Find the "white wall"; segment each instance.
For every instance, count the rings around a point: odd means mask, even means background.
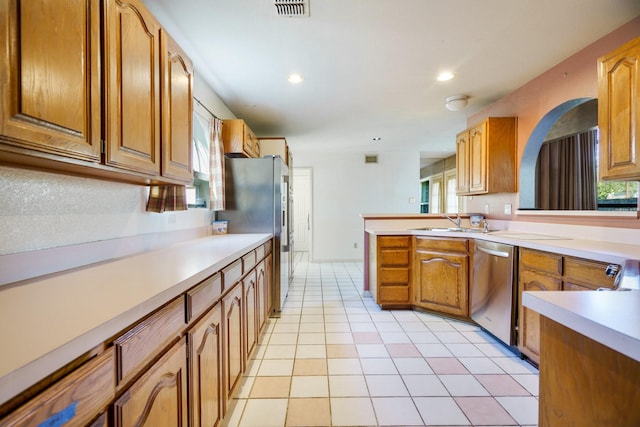
[[[364,164],[365,153],[340,153],[298,152],[292,147],[294,167],[312,167],[312,244],[311,255],[314,261],[340,261],[363,260],[363,220],[360,214],[383,213],[418,213],[420,196],[420,161],[418,152],[386,152],[378,153],[378,164]],[[414,204],[409,202],[409,198],[415,198]]]
[[[191,209],[180,212],[159,214],[145,212],[149,188],[145,186],[126,184],[4,166],[0,166],[0,255],[29,251],[159,232],[173,231],[205,226],[211,222],[212,213],[205,209]],[[222,118],[234,117],[208,86],[199,79],[196,72],[193,94],[215,114]]]

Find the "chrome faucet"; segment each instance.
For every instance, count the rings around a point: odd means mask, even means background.
[[[446,214],[444,214],[444,217],[456,225],[457,228],[461,228],[461,223],[462,219],[459,214],[456,214],[456,219],[451,218],[451,217]]]

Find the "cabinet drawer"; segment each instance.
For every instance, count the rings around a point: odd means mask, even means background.
[[[415,244],[416,250],[440,251],[451,252],[468,252],[469,244],[467,239],[453,238],[443,238],[415,237]]]
[[[166,346],[180,335],[185,326],[185,317],[184,302],[183,298],[178,298],[163,307],[116,339],[114,343],[116,351],[116,377],[119,384],[123,383],[140,370]]]
[[[242,276],[243,271],[242,266],[242,260],[237,260],[231,264],[226,267],[222,269],[222,274],[223,290],[226,290],[230,288],[239,281]]]
[[[540,251],[523,248],[520,248],[520,260],[521,270],[524,266],[525,268],[542,271],[554,275],[562,275],[562,255],[549,253]]]
[[[217,273],[197,285],[186,293],[186,306],[187,322],[189,322],[203,313],[207,309],[212,306],[222,293],[222,278],[220,273]]]
[[[266,255],[270,254],[272,251],[272,240],[269,240],[264,244],[265,254]]]
[[[378,276],[379,285],[383,286],[389,284],[408,284],[409,280],[409,270],[405,268],[391,269],[384,268],[380,270]]]
[[[379,295],[379,303],[402,303],[407,304],[410,302],[409,297],[409,286],[384,286],[380,288]]]
[[[256,259],[257,261],[262,260],[265,256],[265,246],[264,244],[255,249]]]
[[[107,351],[86,363],[15,411],[6,418],[0,421],[1,426],[47,426],[52,425],[81,426],[85,425],[104,409],[115,396],[114,357],[113,346]]]
[[[610,264],[601,262],[569,257],[565,257],[564,271],[565,275],[565,281],[582,285],[586,288],[596,289],[602,287],[612,288],[614,284],[614,277],[608,277],[605,273],[606,267]]]
[[[256,255],[255,251],[251,251],[242,257],[243,268],[243,272],[246,273],[253,268],[256,264]]]
[[[404,248],[408,249],[410,244],[410,236],[378,236],[377,243],[379,248]]]
[[[404,249],[399,249],[395,250],[385,250],[380,252],[379,257],[379,263],[381,267],[395,266],[408,267],[409,263],[410,255],[408,250]]]

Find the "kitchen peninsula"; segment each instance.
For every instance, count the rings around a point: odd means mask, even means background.
[[[450,227],[442,215],[417,215],[365,215],[366,270],[369,274],[364,285],[378,299],[380,284],[378,278],[380,255],[376,247],[379,240],[405,238],[407,242],[406,279],[408,296],[413,294],[412,286],[418,287],[418,278],[412,277],[412,239],[429,239],[433,241],[469,241],[471,248],[476,240],[505,243],[518,248],[521,254],[533,254],[559,272],[557,276],[546,273],[531,273],[521,266],[520,275],[529,274],[541,283],[547,280],[557,284],[558,291],[531,291],[521,286],[530,279],[519,278],[519,311],[518,350],[540,366],[540,401],[539,426],[573,425],[596,426],[637,426],[640,420],[640,345],[640,280],[639,270],[640,248],[635,230],[622,230],[628,235],[605,240],[587,240],[583,236],[611,235],[614,230],[600,230],[596,227],[567,227],[511,221],[491,221],[492,227],[502,229],[484,234],[481,230],[457,231],[434,231],[429,229]],[[609,282],[603,268],[608,263],[620,267],[620,276]],[[595,291],[598,283],[621,290],[613,291]],[[413,308],[415,301],[409,296],[405,308]],[[473,249],[469,249],[468,266],[473,264]],[[463,226],[470,228],[463,214]],[[439,256],[445,260],[446,254],[442,250]],[[440,314],[449,315],[441,309]]]

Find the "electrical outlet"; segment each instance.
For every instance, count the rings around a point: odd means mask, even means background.
[[[512,205],[510,204],[505,204],[504,207],[504,214],[507,215],[511,215],[512,213]]]
[[[485,214],[489,214],[490,212],[490,206],[489,204],[485,204],[484,207],[484,212]]]

